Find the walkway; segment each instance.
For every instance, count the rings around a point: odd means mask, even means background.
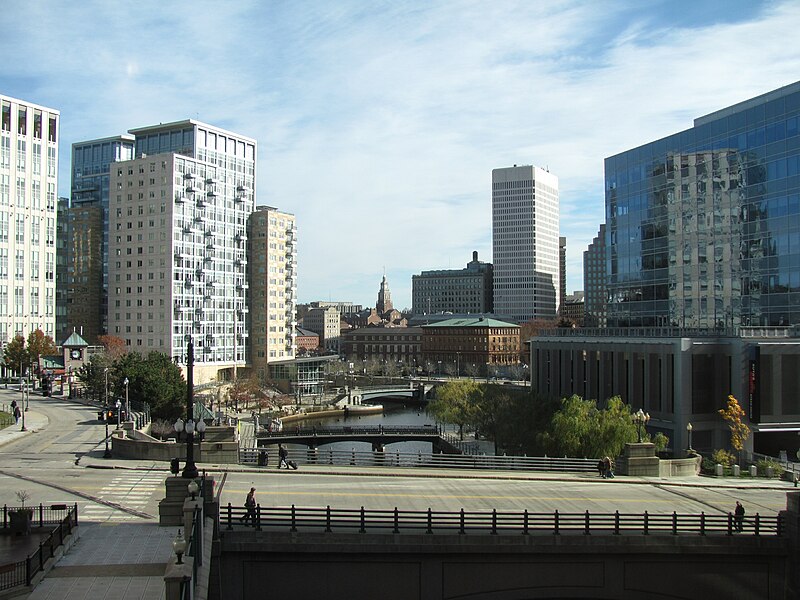
[[[99,506],[95,514],[79,515],[79,527],[75,530],[77,538],[31,593],[15,596],[20,599],[39,600],[145,600],[165,598],[164,574],[167,562],[172,555],[172,542],[177,533],[177,527],[159,527],[157,521],[132,523],[91,522],[85,518],[104,519],[103,507]],[[0,447],[46,429],[50,420],[33,406],[26,413],[26,431],[21,431],[20,424],[0,429]],[[38,536],[0,536],[0,562],[23,560],[38,544]],[[8,403],[14,397],[11,390],[0,389],[0,402]],[[133,467],[138,465],[117,461],[119,467]],[[166,462],[162,480],[169,475]],[[57,401],[70,401],[56,396]],[[111,467],[106,461],[105,468]],[[74,399],[83,404],[90,404]]]

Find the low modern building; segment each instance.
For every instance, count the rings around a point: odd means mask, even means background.
[[[635,410],[642,409],[652,417],[647,429],[666,433],[675,451],[685,450],[689,445],[687,425],[692,423],[692,447],[702,451],[728,447],[730,435],[728,428],[717,411],[724,408],[729,394],[733,394],[744,409],[753,434],[746,444],[749,450],[777,456],[780,450],[796,451],[800,426],[800,327],[777,327],[773,328],[742,328],[736,333],[706,329],[683,330],[678,328],[620,329],[591,328],[579,329],[558,329],[542,332],[531,340],[532,387],[538,394],[561,398],[575,394],[602,402],[617,394]]]
[[[520,355],[520,327],[514,324],[482,317],[452,319],[433,324],[422,326],[422,353],[423,367],[429,372],[433,371],[450,372],[455,366],[455,373],[484,373],[489,366],[519,364]]]
[[[486,263],[478,260],[478,252],[475,251],[465,269],[455,270],[437,270],[423,271],[420,275],[412,275],[412,311],[414,315],[433,314],[445,312],[460,313],[484,313],[493,311],[493,268],[491,263]]]

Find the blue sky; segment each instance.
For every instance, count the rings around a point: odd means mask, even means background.
[[[427,269],[463,267],[476,249],[483,260],[491,260],[491,169],[514,164],[533,164],[550,169],[560,180],[561,233],[568,238],[568,290],[582,289],[582,254],[603,220],[603,158],[690,127],[694,118],[800,79],[800,3],[792,1],[506,1],[283,1],[64,2],[60,0],[4,0],[0,44],[0,92],[61,110],[60,196],[69,195],[70,145],[76,141],[119,134],[132,128],[193,117],[258,139],[257,202],[295,213],[299,221],[299,300],[346,300],[374,306],[384,268],[397,307],[411,306],[411,275]]]

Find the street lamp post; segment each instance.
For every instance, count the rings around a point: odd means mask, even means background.
[[[25,423],[25,396],[24,379],[22,376],[20,379],[20,384],[21,398],[20,405],[21,403],[20,409],[22,420],[21,431],[27,431]]]
[[[691,451],[692,449],[692,435],[693,427],[691,423],[692,422],[688,422],[686,427],[688,438],[688,450]]]
[[[130,418],[129,395],[129,380],[126,376],[123,382],[125,389],[125,403],[126,421],[131,419]]]
[[[111,452],[109,446],[109,438],[108,415],[108,373],[109,369],[107,367],[104,369],[105,381],[105,407],[104,409],[105,413],[104,417],[105,427],[105,447],[104,458],[111,458]]]
[[[187,451],[186,452],[186,463],[182,473],[182,478],[192,479],[197,478],[199,474],[194,461],[193,434],[194,427],[193,418],[193,380],[194,350],[192,341],[189,340],[187,346],[187,386],[186,409],[186,423],[185,423]]]

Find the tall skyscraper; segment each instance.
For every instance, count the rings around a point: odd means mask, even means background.
[[[664,325],[721,329],[739,326],[776,326],[800,323],[800,160],[800,82],[796,83],[696,119],[692,128],[611,157],[605,160],[609,292],[608,325],[619,327]]]
[[[597,235],[584,253],[583,258],[584,292],[585,292],[584,303],[585,314],[584,319],[584,325],[588,327],[605,327],[606,321],[607,288],[606,283],[606,248],[605,244],[606,230],[605,224],[601,224]]]
[[[559,258],[559,210],[558,179],[554,174],[535,166],[516,166],[494,169],[492,175],[493,259],[494,269],[494,313],[522,322],[537,318],[555,318],[560,287]]]
[[[295,216],[272,207],[260,206],[249,216],[248,267],[250,286],[250,307],[247,325],[250,335],[250,365],[265,381],[268,377],[268,364],[292,360],[296,352],[297,238]]]
[[[41,329],[45,334],[55,338],[55,284],[58,148],[59,111],[0,94],[1,117],[0,122],[0,341],[8,341],[16,335],[27,337],[32,330]]]
[[[130,130],[135,137],[135,159],[114,164],[111,170],[109,224],[109,333],[124,339],[131,349],[143,352],[154,350],[167,353],[180,363],[185,362],[187,341],[192,339],[195,349],[195,382],[203,382],[217,377],[220,370],[231,370],[245,363],[248,345],[245,317],[248,306],[247,253],[247,221],[254,208],[256,140],[193,120],[186,120]]]
[[[74,143],[72,147],[71,196],[67,204],[59,207],[59,262],[61,270],[58,274],[59,284],[57,291],[57,333],[63,338],[75,329],[82,330],[82,337],[91,343],[96,343],[98,336],[107,332],[108,271],[108,215],[110,170],[113,163],[133,159],[134,137],[128,134]]]

